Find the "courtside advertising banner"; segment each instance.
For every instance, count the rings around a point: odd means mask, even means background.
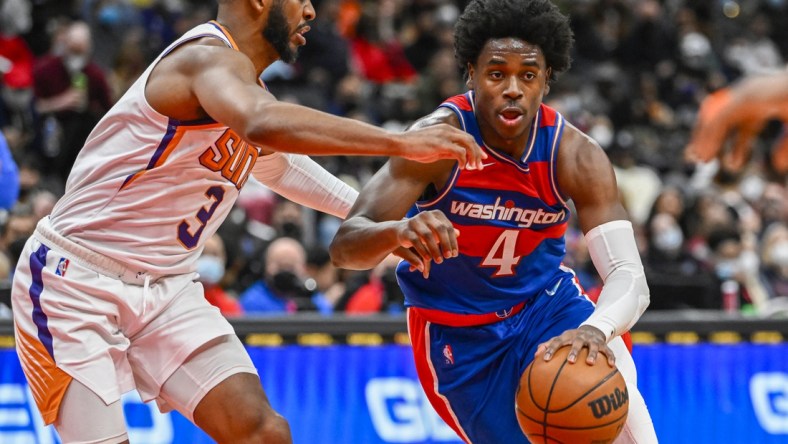
[[[296,444],[461,443],[430,407],[417,380],[409,347],[401,345],[362,346],[292,346],[248,348],[273,406],[289,420]],[[660,442],[673,444],[724,443],[788,443],[788,344],[680,344],[635,345],[634,354],[639,371],[639,385],[652,414]],[[51,427],[44,427],[22,373],[15,350],[0,348],[0,444],[53,444],[60,443]],[[208,443],[214,442],[178,414],[160,414],[153,403],[144,405],[134,392],[123,397],[131,444]]]

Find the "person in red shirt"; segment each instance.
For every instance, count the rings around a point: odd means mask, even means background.
[[[227,293],[221,284],[222,279],[225,273],[226,255],[224,243],[222,239],[218,234],[214,234],[207,241],[204,249],[200,257],[197,262],[197,271],[199,275],[199,280],[203,285],[206,299],[213,305],[219,308],[222,314],[227,317],[233,317],[243,315],[243,309],[237,299]]]
[[[47,173],[59,176],[65,176],[71,168],[76,157],[91,130],[111,106],[111,95],[104,71],[95,63],[91,61],[92,37],[88,25],[83,22],[74,22],[66,27],[61,35],[56,36],[52,52],[36,61],[33,71],[34,102],[36,111],[41,115],[44,129],[44,155],[52,160],[46,163],[49,167]]]

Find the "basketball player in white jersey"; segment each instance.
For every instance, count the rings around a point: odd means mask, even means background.
[[[92,131],[68,178],[65,194],[27,243],[14,276],[13,297],[17,351],[38,407],[47,424],[54,424],[63,442],[112,443],[128,442],[120,395],[136,387],[144,400],[156,400],[162,412],[175,408],[220,443],[290,443],[288,423],[270,407],[253,364],[229,323],[206,300],[193,270],[204,244],[225,218],[250,174],[279,194],[320,211],[345,217],[357,193],[303,155],[394,155],[427,162],[451,157],[469,169],[480,168],[484,155],[470,135],[446,126],[399,134],[291,104],[277,102],[257,80],[264,69],[277,59],[292,62],[315,13],[309,0],[220,0],[217,20],[193,28],[164,51]]]

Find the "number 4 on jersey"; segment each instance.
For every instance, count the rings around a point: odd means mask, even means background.
[[[498,267],[492,277],[501,277],[514,275],[513,267],[518,264],[522,256],[515,256],[517,241],[519,230],[505,230],[499,236],[486,256],[480,264],[483,267]]]

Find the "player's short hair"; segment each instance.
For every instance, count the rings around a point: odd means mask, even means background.
[[[467,76],[467,64],[475,64],[487,40],[499,38],[517,38],[539,46],[544,54],[547,66],[552,69],[551,81],[555,79],[556,75],[568,69],[571,63],[570,52],[574,40],[567,16],[561,13],[557,6],[547,0],[472,0],[466,7],[455,26],[454,39],[456,57],[463,74]]]

